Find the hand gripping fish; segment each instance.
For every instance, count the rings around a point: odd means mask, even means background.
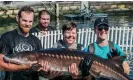
[[[68,72],[68,66],[69,66],[73,63],[77,63],[77,64],[79,67],[80,76],[85,77],[90,76],[88,75],[93,75],[95,77],[101,77],[113,80],[130,80],[126,74],[125,74],[121,65],[120,65],[122,60],[123,60],[127,57],[123,56],[122,57],[118,56],[111,59],[103,59],[93,54],[88,54],[90,53],[74,50],[63,49],[59,49],[51,48],[53,49],[48,49],[37,51],[26,51],[17,53],[10,55],[6,55],[4,58],[5,61],[18,64],[20,65],[29,64],[35,61],[39,62],[43,60],[44,61],[49,61],[50,71],[56,71],[58,74],[55,75],[55,74],[48,76],[48,78],[52,79],[52,78],[63,75],[71,75]],[[46,76],[50,74],[43,74],[43,71],[41,71],[42,75]],[[38,70],[40,66],[39,66],[34,69]]]

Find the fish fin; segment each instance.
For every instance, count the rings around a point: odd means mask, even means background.
[[[115,56],[117,57],[112,57],[111,59],[120,64],[124,63],[123,62],[126,58],[126,56]]]
[[[91,70],[90,74],[97,78],[99,78],[101,71]]]
[[[42,66],[41,64],[35,63],[36,64],[32,64],[31,69],[31,70],[36,71],[40,71],[40,70]]]
[[[124,70],[122,64],[123,62],[126,58],[126,56],[118,56],[110,58],[114,61],[115,61],[114,65],[115,63],[115,66],[119,67],[124,73]]]

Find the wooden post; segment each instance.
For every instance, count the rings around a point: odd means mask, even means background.
[[[86,19],[85,21],[85,16],[90,13],[89,8],[88,10],[89,3],[88,5],[88,1],[81,1],[81,11],[80,11],[84,18],[83,22],[85,23]]]
[[[88,1],[81,1],[81,10],[84,10],[84,8],[87,13],[89,12],[88,9],[85,9],[89,7]]]
[[[58,30],[59,26],[59,4],[60,3],[56,2],[56,27]]]

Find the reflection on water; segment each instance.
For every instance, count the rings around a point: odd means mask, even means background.
[[[108,16],[109,22],[111,27],[112,26],[127,27],[132,27],[133,25],[133,16]],[[0,25],[1,23],[0,28],[0,34],[1,34],[8,31],[13,29],[17,27],[16,22],[16,20],[15,19],[5,18],[7,19],[0,18]],[[94,21],[96,18],[91,18],[93,19],[88,20],[70,20],[73,21],[77,23],[79,28],[85,27],[83,28],[93,27]],[[59,24],[60,24],[58,28],[61,28],[63,24],[68,23],[66,22],[71,21],[69,20],[67,20],[62,18],[59,20]],[[51,25],[50,23],[51,26],[56,27],[56,21],[52,19],[51,20]],[[37,20],[35,19],[33,26],[35,26],[37,24]]]
[[[125,27],[133,27],[133,17],[131,16],[109,16],[109,21],[111,26]]]
[[[111,27],[117,27],[115,26],[120,27],[132,27],[133,25],[133,16],[108,16],[108,19]],[[94,21],[96,18],[89,20],[83,20],[85,21],[81,20],[68,20],[64,19],[59,21],[60,25],[61,26],[69,21],[73,21],[77,23],[79,28],[83,27],[87,27],[85,28],[89,27],[93,27]],[[56,24],[55,20],[54,22],[53,20],[51,23],[52,26],[55,26]]]

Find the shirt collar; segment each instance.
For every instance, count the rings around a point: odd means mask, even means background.
[[[18,34],[24,37],[28,37],[29,35],[29,33],[26,34],[26,36],[18,26],[17,30]]]
[[[77,43],[75,41],[73,44],[69,45],[64,42],[65,46],[68,48],[73,49],[77,49]]]
[[[44,29],[38,24],[36,27],[38,31],[48,31],[48,27]]]

